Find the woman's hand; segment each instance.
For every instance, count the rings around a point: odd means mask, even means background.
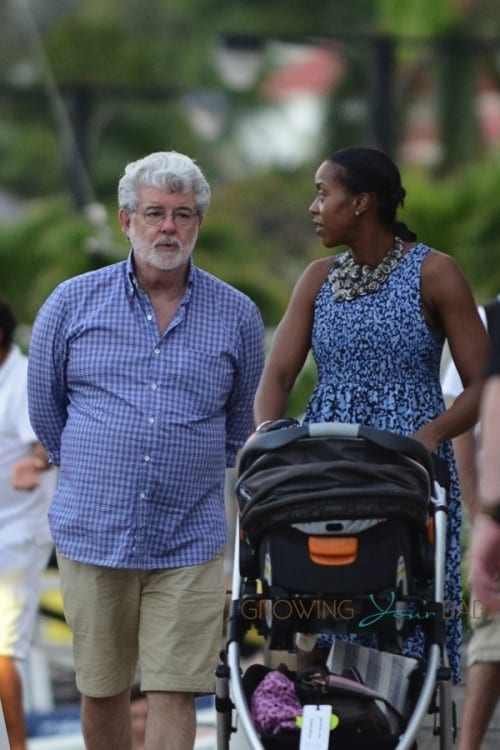
[[[434,453],[439,445],[439,442],[434,433],[432,422],[430,422],[411,435],[412,438],[422,443],[430,453]]]

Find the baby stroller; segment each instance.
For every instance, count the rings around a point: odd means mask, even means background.
[[[241,451],[236,488],[239,510],[235,541],[231,604],[227,625],[227,639],[216,674],[217,750],[298,750],[304,748],[407,750],[415,748],[417,735],[426,714],[434,713],[434,730],[442,750],[451,748],[455,738],[454,706],[451,697],[451,679],[444,642],[444,568],[446,537],[446,472],[435,464],[423,446],[413,439],[355,424],[334,423],[282,426],[287,421],[277,420],[268,431],[254,435]],[[321,690],[311,694],[311,676],[281,668],[303,703],[318,704],[331,704],[337,726],[327,713],[331,731],[321,729],[322,741],[301,737],[300,717],[292,727],[286,720],[271,729],[257,718],[257,695],[262,698],[265,677],[277,671],[262,665],[250,665],[243,675],[240,656],[244,637],[252,627],[265,637],[268,654],[294,653],[298,645],[306,650],[319,633],[330,632],[335,636]],[[416,660],[402,656],[402,646],[418,627],[423,635],[424,659]],[[383,728],[363,724],[375,703],[387,721]],[[348,643],[343,636],[373,635],[376,649]],[[274,693],[273,712],[280,708],[279,692]],[[357,705],[363,717],[350,721]],[[311,709],[304,705],[303,720]]]

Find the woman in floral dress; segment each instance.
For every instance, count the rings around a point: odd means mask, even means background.
[[[396,216],[398,206],[403,205],[405,193],[397,166],[380,150],[359,147],[342,149],[321,164],[315,174],[316,196],[310,208],[315,230],[326,248],[348,246],[341,253],[312,262],[298,280],[283,318],[276,331],[255,400],[256,423],[284,417],[289,394],[311,348],[319,377],[306,409],[305,422],[337,421],[360,424],[412,437],[447,461],[451,476],[447,537],[445,589],[446,610],[446,645],[455,683],[460,680],[461,616],[460,547],[460,493],[450,440],[476,423],[488,339],[480,319],[470,287],[453,258],[418,241],[415,236]],[[446,339],[465,388],[449,410],[445,410],[440,383],[440,360]],[[421,655],[421,638],[411,637],[404,652],[415,657]],[[325,634],[318,641],[316,649],[329,647],[332,637]]]

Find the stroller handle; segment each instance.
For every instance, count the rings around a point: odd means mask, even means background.
[[[434,459],[422,443],[410,437],[354,423],[329,422],[310,423],[273,430],[254,435],[243,447],[240,454],[240,467],[243,467],[253,454],[276,450],[307,437],[321,438],[323,437],[360,438],[379,447],[392,451],[401,453],[420,462],[428,472],[430,479],[434,481]]]

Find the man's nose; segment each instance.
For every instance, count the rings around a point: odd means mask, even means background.
[[[174,226],[172,227],[177,228],[177,226],[174,218],[174,214],[171,212],[166,212],[162,219],[161,224],[160,222],[160,227],[163,228],[167,222],[168,227]]]

